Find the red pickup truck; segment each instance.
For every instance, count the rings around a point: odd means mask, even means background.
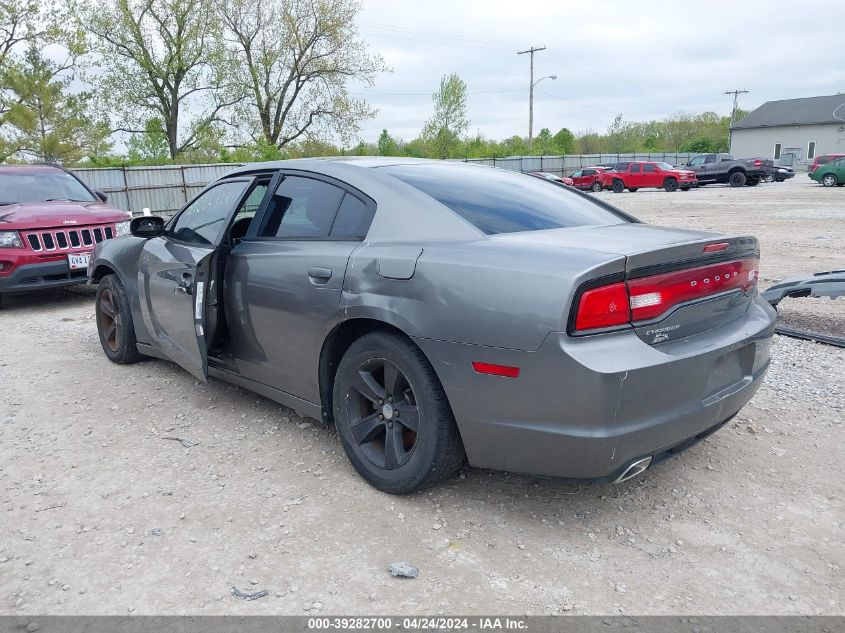
[[[633,161],[628,163],[626,171],[608,170],[602,174],[603,186],[619,194],[626,189],[633,192],[640,188],[662,188],[670,192],[678,190],[687,191],[691,188],[699,185],[694,171],[674,167],[664,162]]]

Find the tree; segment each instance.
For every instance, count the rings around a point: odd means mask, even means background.
[[[196,147],[215,125],[222,122],[223,112],[242,97],[224,91],[227,59],[223,46],[220,23],[213,0],[95,0],[79,7],[80,25],[90,32],[93,44],[105,73],[102,79],[96,79],[117,123],[114,130],[137,134],[147,134],[146,124],[150,119],[158,118],[166,135],[170,159]]]
[[[468,130],[470,123],[467,118],[466,95],[466,84],[455,72],[448,76],[444,75],[441,80],[439,90],[432,95],[434,106],[433,116],[425,123],[422,135],[423,140],[434,147],[434,155],[442,159],[453,157],[460,145],[460,137]]]
[[[110,133],[107,123],[90,116],[91,94],[86,92],[71,93],[70,89],[73,78],[73,59],[69,58],[64,64],[59,64],[42,56],[39,48],[33,42],[20,64],[5,73],[5,81],[14,102],[3,118],[9,128],[8,144],[17,152],[39,161],[65,163],[77,162],[89,153],[100,154],[107,152],[110,147],[106,140]]]
[[[568,128],[561,128],[553,137],[553,144],[555,153],[564,155],[574,153],[575,149],[575,136]]]
[[[354,22],[361,6],[353,0],[221,0],[220,11],[230,54],[238,62],[232,66],[232,87],[235,96],[247,95],[238,113],[249,122],[251,137],[281,148],[304,136],[337,135],[344,144],[352,141],[359,131],[359,122],[377,113],[363,101],[352,99],[346,85],[352,80],[371,86],[377,73],[387,69],[381,57],[369,54]]]
[[[397,155],[397,143],[385,128],[383,130],[378,140],[378,153],[382,156],[393,156]]]

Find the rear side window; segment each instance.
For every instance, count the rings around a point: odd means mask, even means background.
[[[374,214],[374,210],[352,194],[347,193],[343,199],[331,229],[330,236],[339,239],[362,239],[366,236]]]
[[[652,173],[656,172],[656,166],[652,164],[646,164],[644,167],[644,172]]]
[[[626,223],[628,219],[573,191],[528,175],[494,168],[447,163],[396,165],[377,168],[414,187],[438,201],[485,233],[493,234],[594,225],[606,225]]]
[[[328,236],[331,225],[345,192],[343,189],[322,181],[296,176],[287,176],[279,185],[270,200],[264,224],[259,231],[260,237],[297,238],[318,238]]]
[[[630,173],[640,173],[641,169],[639,164],[632,164],[630,167]]]

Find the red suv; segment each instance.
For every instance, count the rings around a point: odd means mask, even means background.
[[[0,165],[0,300],[4,294],[86,283],[88,258],[97,243],[129,232],[131,214],[106,205],[106,194],[92,191],[74,175],[60,167],[49,165],[31,165],[9,166]]]
[[[590,190],[596,192],[603,190],[602,179],[602,174],[609,168],[598,166],[586,167],[576,171],[570,175],[575,187],[582,190]]]
[[[816,156],[808,173],[812,173],[820,166],[826,164],[835,159],[845,157],[845,154],[825,154]]]
[[[671,192],[678,190],[686,191],[698,185],[697,177],[693,171],[681,168],[676,168],[664,162],[652,162],[634,161],[627,164],[627,168],[623,171],[623,167],[618,164],[616,169],[604,172],[602,176],[604,186],[617,193],[621,193],[626,189],[633,192],[640,188],[661,188]]]

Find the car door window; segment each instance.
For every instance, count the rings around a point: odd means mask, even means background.
[[[639,164],[632,164],[630,167],[630,173],[640,173],[641,169]]]
[[[586,171],[583,171],[583,172],[580,170],[575,172],[571,175],[572,179],[581,177],[582,175],[586,175]]]
[[[347,193],[344,197],[330,232],[330,237],[338,239],[362,239],[366,236],[374,214],[374,208],[366,204],[354,195]]]
[[[646,173],[654,173],[657,171],[657,167],[655,165],[651,164],[646,164],[642,170]]]
[[[328,236],[335,215],[345,194],[343,189],[322,181],[298,176],[287,176],[278,186],[269,203],[264,223],[259,232],[259,237],[296,238],[318,238]]]
[[[180,241],[204,245],[213,245],[217,243],[229,214],[240,199],[249,181],[222,182],[203,193],[181,212],[169,229],[167,235],[172,238]]]
[[[705,157],[705,163],[715,163],[716,161],[716,155],[714,154],[710,154]]]
[[[690,161],[689,164],[690,167],[699,167],[703,166],[706,158],[706,156],[698,156]]]

